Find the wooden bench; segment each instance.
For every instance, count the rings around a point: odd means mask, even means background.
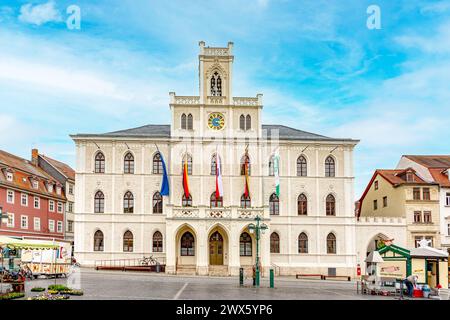
[[[351,281],[351,277],[349,276],[340,276],[334,275],[336,276],[326,275],[328,276],[323,275],[323,280],[327,280],[328,278],[331,279],[342,280],[346,279],[347,281]]]
[[[296,279],[303,279],[301,278],[310,279],[314,279],[318,278],[318,280],[323,280],[323,275],[319,274],[297,274],[296,277]]]

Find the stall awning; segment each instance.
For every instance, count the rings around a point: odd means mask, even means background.
[[[43,241],[25,240],[8,237],[0,236],[0,247],[7,247],[13,249],[25,249],[32,250],[53,249],[58,249],[59,246],[50,241]]]
[[[433,258],[446,258],[449,256],[447,252],[431,247],[419,247],[417,248],[411,249],[411,255],[412,257]]]

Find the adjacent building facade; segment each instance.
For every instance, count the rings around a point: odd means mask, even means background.
[[[40,168],[36,157],[30,161],[0,150],[0,206],[3,212],[8,214],[8,222],[0,224],[0,234],[8,236],[59,239],[64,239],[64,208],[66,199],[63,187],[59,182]]]
[[[450,155],[403,155],[397,166],[398,169],[409,167],[413,168],[422,179],[430,183],[437,184],[439,187],[439,222],[440,226],[439,235],[439,241],[442,249],[450,252]]]
[[[61,184],[63,187],[66,198],[64,214],[64,236],[65,240],[71,241],[73,246],[74,234],[74,220],[73,216],[74,212],[74,204],[75,198],[74,194],[75,188],[75,171],[71,167],[66,164],[39,153],[37,149],[32,149],[32,161],[37,163],[39,167]]]
[[[206,47],[204,42],[200,42],[199,69],[199,96],[179,96],[171,92],[169,101],[171,124],[146,126],[102,134],[72,134],[77,154],[75,204],[75,254],[78,261],[86,265],[92,265],[99,260],[137,258],[150,254],[165,262],[167,273],[181,273],[238,275],[240,266],[250,271],[256,259],[256,239],[249,226],[258,215],[269,228],[260,240],[260,261],[264,274],[273,266],[279,274],[313,273],[354,275],[356,263],[354,196],[353,150],[358,141],[350,139],[335,139],[279,125],[262,125],[261,118],[263,107],[261,94],[251,97],[233,97],[233,44],[229,42],[227,47]],[[167,167],[170,193],[167,197],[160,194],[163,171],[163,159]],[[183,166],[186,162],[188,170],[189,197],[184,190],[182,180]],[[216,184],[219,169],[223,183],[222,196],[216,196]],[[279,155],[279,171],[275,170],[275,155]],[[276,192],[277,171],[279,178],[279,195]],[[245,193],[246,182],[249,193]]]

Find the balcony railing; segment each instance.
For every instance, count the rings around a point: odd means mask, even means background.
[[[199,209],[186,207],[181,207],[183,208],[173,208],[173,217],[180,218],[199,218]]]
[[[209,209],[206,209],[206,218],[227,219],[231,218],[231,211],[230,209],[222,208],[213,208]]]
[[[207,99],[207,103],[209,104],[220,105],[225,103],[226,99],[226,97],[224,96],[208,96]]]

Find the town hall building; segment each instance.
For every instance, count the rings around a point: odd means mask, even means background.
[[[263,108],[262,93],[252,97],[237,97],[233,95],[233,42],[224,47],[207,47],[202,40],[199,44],[199,96],[181,96],[169,92],[169,108],[171,123],[166,125],[150,125],[102,134],[77,134],[71,136],[76,145],[75,257],[83,265],[94,265],[101,260],[136,259],[151,255],[166,265],[165,271],[170,274],[237,275],[241,266],[249,273],[255,263],[257,246],[255,234],[249,228],[258,215],[267,227],[259,242],[260,265],[264,274],[274,267],[276,274],[316,273],[354,276],[357,258],[355,232],[353,150],[359,140],[332,138],[281,125],[265,125],[261,123]],[[161,194],[164,175],[168,178],[169,195]],[[217,187],[221,180],[220,193]]]

